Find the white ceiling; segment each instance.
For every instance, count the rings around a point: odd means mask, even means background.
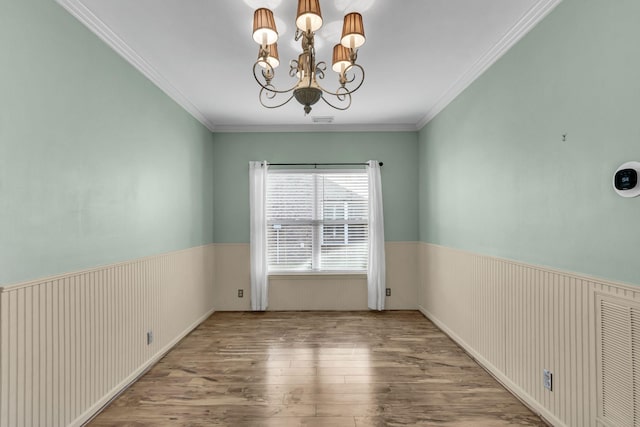
[[[251,36],[253,11],[259,7],[270,7],[274,12],[280,36],[278,44],[281,64],[276,71],[276,85],[289,88],[292,84],[288,72],[288,63],[300,53],[299,43],[294,43],[296,0],[56,0],[212,131],[300,130],[415,130],[420,128],[440,111],[479,75],[548,13],[561,0],[321,0],[324,25],[317,36],[316,47],[318,60],[330,63],[332,46],[338,41],[344,12],[358,11],[363,15],[367,42],[359,51],[358,63],[364,67],[366,74],[364,85],[354,95],[351,108],[346,111],[333,110],[322,102],[315,105],[310,115],[305,117],[302,106],[294,100],[282,108],[268,111],[258,101],[259,88],[251,72],[258,49]],[[330,69],[323,85],[333,89],[337,88],[337,77]],[[333,124],[312,124],[313,116],[335,116]]]

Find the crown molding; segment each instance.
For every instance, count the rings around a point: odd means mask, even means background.
[[[61,6],[77,19],[177,103],[212,132],[230,133],[253,132],[389,132],[418,131],[441,112],[459,95],[558,5],[563,0],[540,0],[490,49],[486,52],[446,90],[433,107],[429,109],[423,118],[415,124],[382,124],[378,125],[364,124],[343,125],[335,124],[271,125],[215,125],[181,92],[150,64],[145,60],[79,0],[55,0]]]
[[[487,51],[465,72],[451,85],[434,105],[426,114],[425,117],[416,124],[416,129],[420,130],[443,110],[459,95],[499,59],[558,5],[563,0],[540,0],[526,12],[521,19],[509,29],[505,35],[491,48]]]
[[[101,20],[79,0],[55,0],[59,4],[116,52],[133,66],[183,108],[212,132],[221,133],[282,132],[386,132],[417,131],[416,125],[412,123],[408,124],[389,124],[373,125],[363,124],[343,125],[335,124],[271,125],[215,125],[183,94],[174,86],[159,72],[114,32],[106,23]]]
[[[416,124],[346,124],[342,125],[338,124],[314,124],[292,125],[282,124],[280,125],[216,125],[215,129],[215,133],[254,133],[258,132],[262,133],[311,132],[417,132]]]
[[[147,62],[133,49],[129,46],[110,29],[108,25],[101,20],[79,0],[57,0],[55,1],[82,23],[122,57],[132,65],[166,94],[183,108],[197,120],[213,132],[215,127],[199,109],[194,104],[151,65]]]

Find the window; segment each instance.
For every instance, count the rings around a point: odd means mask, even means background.
[[[363,171],[269,171],[267,195],[267,247],[269,272],[308,271],[366,271],[368,255],[368,182],[367,173]]]

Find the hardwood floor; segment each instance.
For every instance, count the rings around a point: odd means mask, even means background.
[[[468,357],[461,349],[418,312],[398,312],[305,312],[215,313],[180,343],[143,377],[91,422],[90,426],[149,426],[172,425],[205,426],[353,426],[542,426],[546,425]]]

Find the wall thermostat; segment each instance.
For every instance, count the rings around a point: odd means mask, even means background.
[[[640,162],[632,161],[624,164],[619,167],[614,174],[613,183],[614,190],[622,197],[636,197],[640,195],[640,186],[638,180],[640,173]]]

